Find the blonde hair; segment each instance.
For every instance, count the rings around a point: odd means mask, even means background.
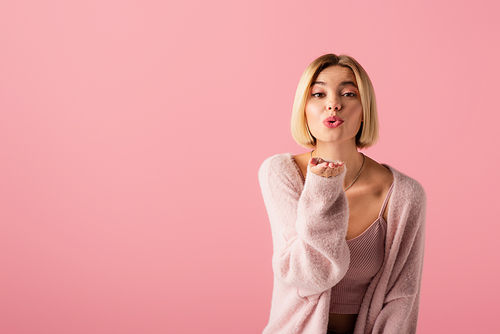
[[[352,57],[345,55],[326,54],[314,60],[306,69],[301,77],[297,88],[292,111],[291,128],[292,135],[295,141],[300,145],[306,148],[313,149],[316,145],[316,139],[309,130],[305,113],[305,107],[309,98],[311,85],[317,78],[321,71],[330,66],[341,66],[351,69],[356,79],[360,95],[363,112],[363,121],[359,130],[356,136],[356,146],[361,149],[369,147],[375,144],[378,139],[378,121],[376,103],[374,90],[369,76],[359,63]]]

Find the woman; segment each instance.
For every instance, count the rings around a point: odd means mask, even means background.
[[[351,56],[327,54],[313,61],[302,75],[296,93],[292,115],[292,134],[297,143],[312,150],[301,155],[281,154],[268,158],[259,169],[259,179],[272,230],[274,286],[270,320],[263,333],[340,333],[392,333],[403,334],[416,332],[424,246],[425,192],[418,182],[386,165],[381,165],[358,151],[374,144],[378,137],[378,123],[374,91],[370,79],[362,67]]]

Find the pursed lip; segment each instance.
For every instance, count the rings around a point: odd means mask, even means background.
[[[327,127],[331,128],[335,128],[339,126],[344,122],[340,117],[336,116],[328,116],[330,117],[325,118],[323,122],[323,124]]]

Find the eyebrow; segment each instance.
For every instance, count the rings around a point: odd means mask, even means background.
[[[357,85],[352,81],[344,81],[338,86],[344,86],[351,85],[357,88]]]
[[[344,81],[340,83],[339,86],[344,86],[351,85],[357,88],[357,85],[352,81]],[[326,84],[325,82],[321,81],[314,81],[311,85],[311,87],[317,84],[320,85],[325,86]]]
[[[324,85],[322,86],[326,85],[326,83],[322,81],[314,81],[311,85],[311,87],[317,84],[320,85]]]

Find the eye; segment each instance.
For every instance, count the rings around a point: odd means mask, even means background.
[[[356,95],[355,93],[351,92],[347,92],[343,94],[342,95],[342,96],[349,97],[355,97]]]
[[[318,98],[324,97],[325,95],[324,93],[318,92],[316,93],[312,93],[311,96]]]

